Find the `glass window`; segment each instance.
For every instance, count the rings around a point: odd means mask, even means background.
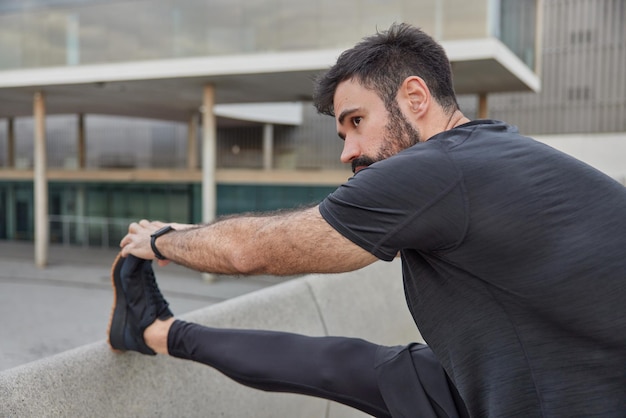
[[[535,69],[536,31],[537,4],[536,0],[500,0],[500,27],[499,31],[502,42],[510,48],[512,52],[516,55],[533,70]]]
[[[85,64],[255,52],[304,50],[348,47],[363,37],[387,28],[394,22],[411,22],[439,39],[445,40],[484,37],[489,35],[488,12],[501,3],[500,29],[506,42],[525,60],[534,53],[527,48],[534,37],[534,13],[537,0],[347,0],[341,1],[251,0],[165,0],[95,1],[81,0],[53,2],[29,2],[30,7],[0,9],[0,68],[32,67]]]

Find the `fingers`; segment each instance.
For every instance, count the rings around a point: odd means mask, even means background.
[[[137,224],[142,227],[147,228],[153,227],[155,229],[159,229],[166,225],[166,223],[159,221],[149,221],[145,219],[141,219]],[[132,225],[135,223],[131,224]]]
[[[137,257],[145,259],[154,259],[155,257],[150,245],[150,235],[166,224],[157,220],[153,222],[143,219],[138,222],[131,223],[128,228],[128,233],[120,240],[121,254],[125,257],[132,254]]]

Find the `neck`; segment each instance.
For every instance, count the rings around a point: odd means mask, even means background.
[[[459,110],[457,110],[451,114],[445,126],[444,131],[452,129],[456,127],[465,123],[470,122],[470,119],[469,119],[463,115],[463,113]]]
[[[437,128],[430,132],[427,131],[423,132],[423,141],[427,141],[429,139],[433,136],[440,133],[454,128],[465,123],[470,122],[470,119],[464,116],[460,110],[456,110],[450,115],[444,115],[440,114],[438,118],[438,123],[434,124]]]

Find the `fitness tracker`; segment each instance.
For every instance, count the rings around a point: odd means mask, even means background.
[[[175,229],[170,225],[166,225],[152,234],[151,235],[151,240],[150,242],[151,248],[156,258],[160,260],[164,260],[166,259],[160,252],[157,248],[156,245],[156,239],[161,236]]]

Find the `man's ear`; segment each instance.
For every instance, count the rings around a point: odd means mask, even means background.
[[[431,103],[431,94],[426,84],[422,78],[417,76],[410,76],[404,80],[400,88],[400,94],[402,99],[408,106],[408,110],[418,117],[428,110]]]

